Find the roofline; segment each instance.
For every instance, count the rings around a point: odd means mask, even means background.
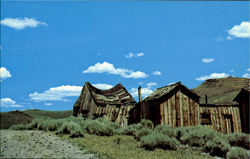
[[[89,90],[90,88],[88,87],[91,87],[98,91],[102,92],[103,93],[111,92],[116,88],[120,86],[121,87],[125,90],[125,92],[129,94],[129,95],[132,99],[132,101],[130,101],[136,103],[135,99],[132,97],[132,96],[127,90],[121,83],[116,84],[116,85],[109,89],[104,90],[102,89],[97,88],[90,83],[91,82],[86,81],[85,83],[87,86]],[[97,102],[96,102],[94,97],[93,96],[91,90],[90,93],[92,97],[96,103],[97,105]]]
[[[241,95],[243,93],[250,93],[250,89],[242,88],[233,100],[234,101],[238,101],[238,97],[239,99]]]
[[[146,100],[146,98],[141,102],[146,101],[160,100],[167,96],[169,94],[176,90],[178,87],[179,91],[181,86],[182,87],[188,91],[193,95],[197,97],[198,99],[198,104],[199,102],[200,96],[195,93],[189,89],[185,86],[179,81],[180,82],[177,82],[173,84],[158,88],[156,90],[166,87],[174,85],[176,85],[171,91],[167,93],[156,99],[150,100]]]

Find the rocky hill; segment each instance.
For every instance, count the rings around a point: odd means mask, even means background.
[[[193,89],[192,90],[200,96],[201,96],[200,103],[205,103],[205,95],[209,96],[208,97],[208,103],[222,103],[233,102],[234,97],[237,95],[242,88],[248,88],[250,85],[250,79],[246,78],[232,77],[226,77],[228,78],[213,79],[209,79],[207,80],[197,87]]]

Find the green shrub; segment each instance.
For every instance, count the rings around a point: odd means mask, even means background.
[[[42,118],[38,118],[36,119],[35,119],[30,123],[27,125],[27,128],[30,130],[37,129],[38,128],[38,124],[43,120]]]
[[[98,120],[94,120],[92,121],[88,121],[87,125],[86,123],[86,128],[85,128],[88,133],[93,134],[99,135],[102,136],[110,136],[114,134],[115,132],[113,128],[109,122],[99,122]]]
[[[207,142],[203,148],[203,150],[204,150],[209,153],[209,154],[213,156],[226,157],[226,155],[230,147],[230,146],[227,140],[225,139],[227,138],[215,137],[214,139],[207,141]]]
[[[167,149],[171,149],[176,150],[179,146],[180,145],[179,141],[175,138],[170,138],[169,136],[159,133],[158,134],[155,130],[154,132],[148,135],[142,137],[141,139],[142,147],[149,150],[153,150],[158,147],[158,148]]]
[[[179,127],[175,129],[176,137],[179,141],[180,139],[180,138],[188,133],[188,129],[190,129],[190,127]]]
[[[239,147],[233,147],[235,148],[231,148],[229,152],[227,154],[227,159],[246,159],[250,158],[250,156],[248,154],[247,150],[244,149]]]
[[[174,128],[172,126],[168,125],[160,125],[156,127],[155,130],[156,132],[161,133],[165,135],[168,135],[170,137],[176,137],[176,132]]]
[[[122,134],[127,135],[131,135],[135,136],[136,132],[137,131],[143,128],[143,125],[140,123],[136,124],[134,124],[127,126],[123,128],[122,128],[121,132],[122,130]]]
[[[235,146],[241,147],[249,150],[250,148],[250,136],[249,134],[239,133],[232,133],[234,134],[229,134],[227,137],[229,141],[230,145]]]
[[[187,127],[185,131],[187,132],[181,132],[183,133],[183,137],[182,135],[179,140],[184,144],[189,144],[187,145],[192,146],[199,147],[205,145],[206,142],[211,140],[217,136],[219,136],[223,137],[223,134],[217,133],[216,131],[208,129],[204,127],[200,126],[197,126],[193,127]]]
[[[76,137],[83,136],[83,131],[79,124],[75,123],[71,121],[72,122],[67,122],[63,123],[61,127],[60,127],[56,133],[57,134],[70,134],[72,138],[73,137]]]
[[[26,130],[27,129],[27,125],[23,124],[17,124],[19,125],[14,125],[9,128],[11,130]]]
[[[147,135],[153,132],[153,130],[148,128],[143,128],[141,129],[136,131],[135,135],[135,139],[138,140],[140,140],[142,137]]]
[[[154,128],[154,126],[153,122],[149,120],[144,119],[141,121],[142,127],[152,129]]]

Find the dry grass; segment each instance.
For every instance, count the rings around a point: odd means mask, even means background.
[[[133,136],[122,135],[106,136],[100,136],[88,134],[86,134],[88,133],[84,134],[84,138],[76,138],[72,139],[67,135],[63,135],[63,138],[66,138],[72,142],[77,144],[81,147],[85,149],[87,148],[89,151],[98,154],[101,158],[106,159],[106,158],[113,159],[139,159],[137,158],[144,159],[157,159],[162,158],[185,159],[193,158],[193,159],[212,158],[212,157],[208,155],[201,152],[201,150],[195,149],[191,149],[187,148],[183,149],[179,149],[175,151],[173,150],[168,150],[156,149],[153,151],[149,151],[144,149],[140,147],[140,142],[136,141]]]

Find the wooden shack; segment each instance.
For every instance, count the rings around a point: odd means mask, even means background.
[[[81,93],[73,107],[73,115],[76,116],[82,116],[89,119],[94,119],[100,117],[101,117],[113,122],[116,122],[122,125],[127,125],[128,118],[130,109],[133,108],[136,102],[132,96],[130,94],[122,85],[123,84],[118,84],[112,88],[107,90],[102,90],[95,87],[88,82],[87,81],[83,87],[83,88]]]
[[[163,87],[157,89],[151,94],[142,101],[136,104],[136,105],[130,112],[130,116],[129,123],[134,123],[139,122],[143,119],[147,119],[152,121],[156,125],[172,125],[173,127],[188,126],[193,126],[198,125],[199,121],[199,96],[190,90],[179,82]]]
[[[241,123],[240,116],[239,105],[236,103],[229,102],[230,103],[205,104],[200,104],[200,124],[208,128],[216,130],[220,132],[228,134],[230,133],[237,132],[241,132]]]
[[[250,93],[250,89],[243,88],[239,93],[233,100],[234,101],[238,102],[239,104],[240,113],[241,121],[242,132],[247,133],[249,133],[249,105]]]

